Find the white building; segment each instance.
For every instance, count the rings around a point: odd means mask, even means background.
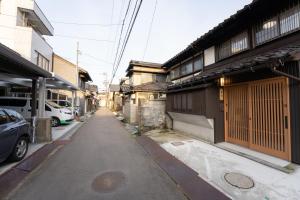
[[[0,0],[0,42],[6,46],[19,53],[23,57],[27,59],[48,71],[52,71],[52,59],[53,49],[46,41],[42,35],[53,36],[54,32],[54,29],[49,21],[38,6],[34,0]]]

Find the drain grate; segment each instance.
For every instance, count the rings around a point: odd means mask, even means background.
[[[224,176],[225,179],[227,183],[229,183],[231,185],[240,189],[250,189],[254,187],[254,181],[249,177],[245,175],[239,173],[235,173],[233,172],[231,173],[226,173]]]
[[[119,188],[119,187],[125,183],[125,175],[121,172],[117,171],[113,171],[111,172],[107,172],[100,175],[95,178],[92,184],[92,187],[94,191],[101,193],[109,193],[114,191]]]

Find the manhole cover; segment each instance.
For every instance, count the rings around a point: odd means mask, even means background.
[[[174,146],[180,146],[185,144],[182,142],[172,142],[171,144]]]
[[[249,189],[254,187],[254,183],[252,179],[249,177],[239,173],[226,173],[224,176],[226,182],[235,187],[242,189]]]
[[[92,184],[92,188],[97,192],[104,193],[108,193],[113,191],[120,187],[125,181],[125,175],[121,172],[116,171],[114,172],[107,172],[100,175],[95,178]]]

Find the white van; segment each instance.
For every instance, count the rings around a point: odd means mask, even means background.
[[[45,113],[46,117],[50,118],[53,120],[51,122],[53,127],[56,127],[62,124],[66,124],[70,122],[74,119],[74,117],[70,109],[64,108],[51,101],[46,101],[45,106]],[[21,114],[25,119],[30,119],[31,115],[31,104],[32,100],[30,98],[14,97],[0,97],[0,107],[14,110]],[[37,105],[38,107],[38,103],[37,101]]]

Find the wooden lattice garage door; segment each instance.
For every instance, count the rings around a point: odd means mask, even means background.
[[[288,80],[285,78],[276,78],[260,81],[256,81],[238,85],[229,86],[225,88],[225,137],[226,141],[248,147],[255,150],[275,156],[288,160],[290,160],[290,140],[289,103]]]

